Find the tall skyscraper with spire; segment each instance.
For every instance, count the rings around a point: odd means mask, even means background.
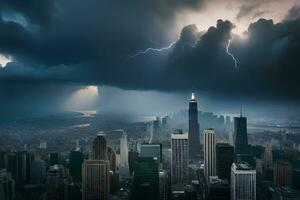
[[[191,99],[189,102],[189,129],[188,133],[189,143],[189,159],[192,160],[196,158],[200,155],[200,145],[199,132],[198,113],[197,102],[195,92],[193,92],[191,98]]]
[[[82,166],[82,200],[108,200],[109,194],[109,162],[107,158],[107,143],[104,135],[99,133],[95,139],[94,139],[91,159],[85,160]]]

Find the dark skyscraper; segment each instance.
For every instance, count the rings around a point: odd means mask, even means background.
[[[107,160],[107,143],[104,134],[97,134],[97,137],[94,139],[93,144],[93,148],[92,159],[95,160]]]
[[[247,121],[246,117],[242,117],[242,115],[239,117],[235,117],[234,120],[234,146],[235,156],[238,157],[238,155],[242,155],[249,154],[248,147],[247,128]]]
[[[230,178],[231,166],[234,161],[234,151],[233,146],[230,145],[225,143],[218,143],[216,146],[216,162],[217,174],[220,179],[226,179],[230,182]]]
[[[188,134],[189,142],[189,157],[190,159],[194,159],[197,158],[200,153],[200,145],[199,132],[198,113],[197,103],[194,91],[192,94],[191,100],[189,102],[189,130]]]
[[[70,173],[72,177],[74,182],[81,182],[82,178],[82,164],[84,160],[84,156],[82,152],[78,151],[72,151],[70,154],[70,161],[69,165]]]
[[[135,165],[135,170],[133,180],[132,200],[155,200],[159,199],[159,171],[158,162],[157,158],[138,158],[138,159]]]

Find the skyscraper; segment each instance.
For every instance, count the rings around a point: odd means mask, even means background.
[[[108,200],[109,192],[109,161],[107,160],[85,160],[82,167],[82,200]]]
[[[248,146],[247,127],[247,121],[246,117],[242,117],[242,115],[239,117],[234,117],[234,138],[233,136],[234,142],[234,147],[235,155],[236,159],[239,155],[243,155],[249,154]],[[244,156],[240,156],[242,157]]]
[[[275,186],[279,187],[280,186],[292,186],[292,165],[288,162],[282,161],[278,161],[275,163],[274,174],[274,180]]]
[[[225,143],[218,143],[216,146],[216,164],[217,174],[220,179],[227,179],[229,182],[230,180],[230,176],[231,166],[234,161],[234,151],[233,146],[230,145]]]
[[[82,152],[78,151],[72,151],[70,154],[69,163],[69,167],[70,173],[72,177],[74,182],[80,182],[81,184],[82,176],[82,164],[84,160],[84,156]]]
[[[240,163],[233,163],[231,169],[231,200],[256,200],[256,170],[246,162],[242,162]]]
[[[120,140],[120,165],[119,172],[121,180],[123,178],[129,177],[128,176],[130,175],[129,170],[128,153],[128,147],[127,136],[124,130]]]
[[[271,144],[267,144],[266,149],[265,147],[264,158],[263,156],[264,160],[264,168],[273,168],[273,155],[272,146]]]
[[[114,147],[108,146],[107,147],[107,152],[108,158],[110,165],[110,170],[113,171],[114,174],[116,170],[116,153],[114,149],[112,148]]]
[[[156,157],[160,163],[162,160],[162,145],[160,144],[142,144],[141,147],[141,152],[140,157]]]
[[[186,133],[179,132],[171,135],[171,147],[172,151],[171,162],[171,179],[173,184],[178,183],[187,183],[188,179],[188,162],[189,164],[188,157],[189,154],[188,149],[188,134]]]
[[[130,150],[128,154],[129,164],[129,170],[131,175],[134,171],[134,169],[135,163],[139,156],[139,153],[137,151],[131,150]]]
[[[107,143],[104,134],[97,134],[97,136],[94,140],[93,142],[93,146],[92,159],[95,160],[106,160],[107,158]]]
[[[15,198],[15,181],[12,179],[11,174],[12,173],[7,172],[6,169],[0,169],[0,199],[3,200],[14,200]]]
[[[132,200],[158,200],[159,198],[159,171],[158,162],[157,158],[143,158],[139,157],[135,164],[135,170],[133,180]]]
[[[216,176],[216,147],[215,130],[211,128],[204,130],[204,174],[207,181],[209,178],[209,176]]]
[[[188,133],[189,143],[189,158],[192,160],[196,158],[200,155],[200,145],[199,132],[198,113],[197,102],[194,91],[192,94],[191,100],[189,102],[189,129]]]
[[[92,158],[91,160],[85,160],[82,166],[82,200],[107,200],[109,193],[109,162],[107,158],[107,145],[104,135],[98,134],[93,143]]]

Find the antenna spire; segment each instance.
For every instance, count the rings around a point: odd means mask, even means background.
[[[240,112],[240,117],[242,117],[242,105],[241,103]]]

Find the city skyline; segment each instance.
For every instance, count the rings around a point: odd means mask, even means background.
[[[298,57],[300,50],[300,0],[87,0],[0,0],[0,200],[284,200],[300,200],[300,61]]]

